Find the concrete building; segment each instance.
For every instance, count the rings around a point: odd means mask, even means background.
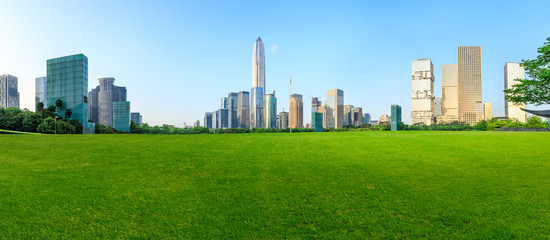
[[[351,125],[357,127],[361,126],[363,119],[362,108],[360,107],[354,107],[353,109],[352,107],[351,121]]]
[[[476,46],[474,47],[458,47],[458,111],[459,121],[474,125],[482,119],[482,70],[481,47]]]
[[[486,121],[488,121],[492,119],[492,107],[490,102],[485,102],[483,105],[483,119]]]
[[[131,115],[131,121],[135,123],[136,124],[141,125],[143,122],[143,118],[141,114],[139,113],[141,112],[132,112]]]
[[[37,77],[39,78],[35,78],[35,107],[40,102],[42,102],[43,103],[45,108],[47,108],[46,104],[47,98],[47,94],[46,90],[47,88],[46,77]]]
[[[442,98],[438,97],[435,97],[433,101],[434,103],[434,117],[437,117],[435,118],[442,116]]]
[[[13,107],[19,108],[19,101],[18,82],[18,78],[14,76],[7,74],[0,76],[0,108],[4,108]]]
[[[266,94],[264,100],[265,104],[264,109],[265,114],[264,118],[265,128],[276,128],[277,126],[277,100],[275,96],[275,92],[271,93],[273,94]]]
[[[263,104],[264,96],[264,92],[263,88],[259,87],[254,87],[251,89],[250,96],[250,128],[263,128],[264,124],[263,123],[263,112],[264,102]]]
[[[64,116],[65,110],[72,109],[72,114],[71,118],[79,121],[83,126],[83,134],[91,134],[95,133],[95,125],[88,122],[88,60],[86,56],[82,54],[79,54],[47,60],[47,102],[46,106],[54,105],[57,100],[63,101],[63,108],[59,115]]]
[[[391,119],[390,116],[383,114],[380,117],[379,124],[389,124]]]
[[[370,123],[371,126],[378,126],[379,124],[379,120],[371,120]]]
[[[248,91],[240,91],[238,94],[238,101],[237,116],[239,124],[239,128],[250,128],[250,95]]]
[[[434,112],[434,104],[433,100],[434,96],[434,68],[431,60],[425,59],[421,59],[412,62],[412,114],[412,124],[423,123],[430,126],[433,122]]]
[[[458,64],[451,64],[449,65],[442,65],[442,103],[441,105],[443,118],[441,119],[449,123],[459,120],[458,115]]]
[[[117,102],[113,102],[112,111],[113,111],[112,115],[113,127],[114,128],[120,131],[130,132],[130,102],[128,101],[119,101]]]
[[[371,115],[369,113],[365,113],[363,116],[363,124],[370,124],[371,120]]]
[[[210,129],[214,128],[213,127],[213,123],[212,119],[213,115],[212,112],[206,112],[204,118],[203,123],[205,128],[206,127]]]
[[[326,116],[326,124],[327,128],[339,128],[343,127],[344,123],[344,92],[339,89],[332,89],[327,91],[327,99],[325,103],[326,111],[325,118]]]
[[[220,108],[223,109],[224,109],[228,108],[229,104],[228,106],[228,101],[229,101],[227,97],[222,97],[221,99],[221,103],[219,104],[221,104]]]
[[[402,121],[402,113],[401,106],[397,105],[392,105],[391,108],[391,131],[397,131],[399,126]]]
[[[233,92],[228,94],[228,124],[229,124],[228,128],[239,128],[240,126],[239,120],[238,117],[238,93],[233,93]]]
[[[278,118],[279,124],[278,124],[280,129],[285,129],[289,128],[289,113],[284,111],[279,113],[279,117]]]
[[[293,94],[290,96],[289,105],[289,122],[290,128],[303,128],[303,100],[302,95],[298,94]]]
[[[505,64],[504,71],[504,88],[505,90],[513,88],[511,86],[521,83],[518,81],[515,79],[525,79],[525,72],[524,67],[519,64],[521,63],[509,63],[509,62]],[[525,108],[525,104],[517,103],[510,102],[505,99],[505,116],[511,120],[518,121],[523,123],[527,123],[527,117],[525,112],[520,108]]]

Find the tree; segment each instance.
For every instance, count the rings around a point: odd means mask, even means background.
[[[52,112],[56,112],[56,107],[53,105],[51,105],[47,107],[46,111],[54,113]]]
[[[76,119],[71,119],[69,122],[69,124],[73,126],[75,129],[75,133],[78,134],[82,134],[83,132],[83,125]]]
[[[71,109],[67,109],[65,112],[65,118],[66,120],[71,118],[72,114],[72,110]]]
[[[486,131],[488,130],[488,126],[487,121],[483,120],[479,122],[473,127],[473,128],[480,131]]]
[[[36,106],[36,112],[38,112],[44,109],[44,103],[42,102],[38,102]]]
[[[520,84],[515,85],[510,89],[504,90],[506,100],[516,103],[535,104],[535,105],[550,104],[550,36],[544,45],[536,51],[539,53],[536,59],[530,60],[522,60],[521,66],[522,65],[527,73],[532,79],[516,79]]]
[[[62,110],[63,105],[63,101],[61,99],[57,99],[55,103],[55,107],[56,107],[58,112]]]
[[[23,131],[30,132],[36,132],[36,131],[38,127],[43,121],[43,119],[41,115],[37,113],[32,113],[26,114],[22,122],[23,127]]]
[[[545,128],[549,126],[546,123],[542,122],[541,118],[540,118],[537,116],[531,116],[528,120],[526,125],[528,129],[529,128]]]
[[[54,134],[56,131],[56,121],[54,118],[50,117],[48,117],[37,127],[36,131],[40,133],[45,133]]]

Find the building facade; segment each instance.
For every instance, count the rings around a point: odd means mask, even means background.
[[[298,94],[293,94],[290,96],[289,105],[289,122],[290,128],[303,128],[303,100],[302,95]]]
[[[504,69],[504,88],[505,90],[513,88],[511,86],[521,83],[518,81],[515,79],[525,79],[525,71],[523,66],[519,63],[506,63]],[[516,103],[510,102],[505,99],[505,116],[511,120],[518,121],[523,123],[527,123],[527,117],[525,112],[520,108],[525,108],[525,105],[521,103]]]
[[[19,108],[19,100],[18,83],[18,79],[16,76],[8,75],[10,74],[0,75],[0,108],[4,108],[13,107]]]
[[[223,129],[228,128],[229,125],[228,120],[228,109],[226,108],[224,109],[219,109],[218,112],[218,124],[217,128],[219,129]]]
[[[239,124],[239,128],[250,128],[250,95],[248,91],[240,91],[238,94],[238,101],[237,116]]]
[[[363,116],[363,124],[370,124],[371,120],[371,115],[369,113],[365,113]]]
[[[88,113],[90,121],[91,120],[95,123],[99,123],[106,126],[112,126],[113,119],[112,112],[112,103],[114,102],[127,101],[127,91],[126,87],[122,87],[114,85],[115,78],[110,77],[105,78],[98,78],[99,85],[88,93],[88,98],[89,108]]]
[[[355,107],[353,108],[352,109],[352,118],[351,125],[352,125],[356,127],[362,126],[361,125],[363,121],[362,107]]]
[[[319,112],[312,112],[312,128],[313,128],[315,132],[323,132],[323,114]]]
[[[240,126],[239,120],[238,117],[238,93],[229,93],[228,96],[228,118],[229,128],[239,128]]]
[[[264,92],[263,88],[259,87],[254,87],[251,89],[250,96],[250,128],[263,128],[263,108]]]
[[[483,105],[483,120],[488,121],[492,119],[492,106],[490,102],[485,102]]]
[[[132,112],[131,115],[131,121],[135,123],[136,124],[141,125],[143,122],[143,118],[141,114],[139,113],[141,112]]]
[[[47,98],[47,94],[46,90],[47,88],[46,77],[37,77],[39,78],[35,78],[35,107],[40,102],[41,102],[45,105],[46,105]],[[47,106],[43,106],[46,108],[49,106]]]
[[[82,54],[79,54],[47,60],[47,102],[47,106],[53,105],[54,107],[57,100],[63,100],[63,106],[60,115],[63,116],[66,109],[72,109],[72,114],[71,118],[79,121],[83,126],[83,133],[87,134],[91,134],[95,133],[95,125],[88,122],[88,60],[86,56]]]
[[[474,125],[482,119],[482,70],[481,47],[477,46],[472,47],[458,47],[458,109],[459,121]]]
[[[344,111],[343,109],[344,117],[344,121],[343,126],[348,126],[353,125],[353,119],[352,121],[353,115],[353,111],[351,110],[355,107],[352,105],[344,105]]]
[[[252,87],[260,87],[262,90],[262,99],[265,92],[265,59],[264,46],[263,42],[259,36],[255,42],[253,51],[252,62]]]
[[[386,115],[387,114],[382,114],[380,117],[379,124],[390,124],[391,119],[390,116]]]
[[[117,102],[113,102],[112,104],[112,108],[113,128],[117,129],[117,130],[126,132],[130,132],[130,102],[128,101],[119,102],[121,101]]]
[[[327,91],[327,99],[325,103],[326,111],[325,117],[326,119],[326,128],[339,128],[343,127],[344,123],[344,92],[339,89],[332,89]]]
[[[458,115],[458,64],[450,64],[448,65],[442,65],[442,103],[441,105],[443,118],[442,119],[446,122],[450,123],[459,120]]]
[[[289,116],[288,112],[284,112],[284,111],[279,113],[279,124],[278,124],[280,129],[285,129],[289,128]]]
[[[264,110],[264,114],[265,112],[264,118],[265,128],[277,128],[277,100],[275,96],[275,92],[271,93],[273,94],[265,94],[264,103],[265,101]]]
[[[436,118],[442,116],[442,98],[438,97],[435,97],[433,101],[434,103],[434,117]]]
[[[397,131],[399,126],[402,121],[402,113],[401,106],[397,105],[392,105],[391,108],[391,131]]]
[[[423,123],[430,126],[433,122],[434,112],[434,101],[433,103],[434,95],[434,68],[431,60],[425,59],[421,59],[412,62],[412,113],[412,124]]]

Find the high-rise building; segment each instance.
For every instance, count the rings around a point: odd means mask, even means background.
[[[47,102],[47,106],[53,105],[54,107],[57,100],[61,100],[63,104],[60,114],[63,117],[66,109],[71,109],[72,113],[71,118],[79,121],[83,126],[83,133],[87,134],[91,134],[95,133],[95,125],[88,122],[88,60],[86,56],[82,54],[79,54],[47,60]]]
[[[273,94],[266,94],[264,100],[265,104],[264,109],[265,116],[264,117],[265,128],[276,128],[277,122],[277,100],[275,96],[275,92],[271,93]]]
[[[322,114],[322,127],[325,128],[330,128],[328,127],[327,126],[327,122],[326,118],[327,114],[326,108],[327,110],[326,106],[320,106],[319,105],[317,113],[318,112]]]
[[[132,112],[131,115],[131,121],[135,123],[136,124],[141,125],[143,123],[142,118],[142,114],[141,116],[140,112]]]
[[[489,102],[485,102],[483,105],[483,119],[487,121],[491,120],[492,118],[492,110],[491,103]]]
[[[412,124],[423,123],[430,126],[433,122],[434,112],[434,104],[433,100],[434,96],[434,68],[431,60],[425,59],[421,59],[412,62],[412,113]]]
[[[289,107],[289,120],[290,128],[303,128],[303,102],[302,95],[298,94],[292,94],[291,96],[290,94]]]
[[[523,66],[519,63],[506,63],[504,69],[504,90],[511,89],[513,85],[520,84],[520,82],[515,79],[525,79],[525,71]],[[525,108],[525,105],[521,103],[516,103],[510,102],[505,99],[505,116],[510,119],[524,123],[526,123],[527,119],[526,114],[521,108]]]
[[[250,106],[250,128],[262,128],[264,124],[263,123],[263,103],[264,97],[263,88],[259,87],[253,87],[251,90],[250,97],[251,101]]]
[[[252,75],[253,73],[252,82],[252,87],[258,87],[262,88],[262,100],[265,93],[265,60],[264,45],[260,37],[258,37],[255,42],[253,51],[252,62]]]
[[[459,120],[458,115],[458,64],[450,64],[448,65],[442,65],[442,103],[441,105],[443,118],[442,119],[446,122],[450,123]]]
[[[326,119],[326,128],[339,128],[343,127],[344,121],[344,94],[342,90],[338,89],[332,89],[327,91],[327,99],[325,103],[326,111],[325,117]]]
[[[318,106],[319,108],[322,104],[322,103],[317,97],[313,97],[312,100],[312,107],[311,112],[317,112],[318,110]]]
[[[200,121],[198,120],[196,120],[193,125],[194,128],[199,127],[200,127]]]
[[[284,112],[284,111],[279,113],[279,128],[282,129],[287,129],[289,127],[288,122],[289,124],[289,116],[288,112]]]
[[[438,117],[442,116],[442,98],[439,97],[435,97],[433,101],[434,103],[434,117]]]
[[[458,111],[459,121],[474,125],[482,119],[482,70],[481,47],[476,46],[474,47],[458,47]]]
[[[363,116],[363,124],[370,124],[371,120],[371,115],[369,113],[365,113]]]
[[[239,120],[238,117],[238,93],[229,93],[228,96],[228,118],[229,128],[239,128],[240,126]]]
[[[352,107],[351,124],[352,125],[357,127],[361,125],[363,120],[361,119],[363,118],[362,109],[361,107],[354,107],[353,109]]]
[[[353,125],[352,115],[353,115],[352,109],[355,107],[352,105],[344,105],[344,111],[343,109],[344,117],[344,121],[343,126],[348,126]]]
[[[402,122],[402,113],[401,106],[397,105],[392,105],[391,108],[391,131],[397,131],[398,129],[399,124]]]
[[[315,132],[322,132],[323,130],[323,114],[319,112],[312,112],[312,127],[313,127]]]
[[[113,102],[112,105],[112,118],[113,128],[114,128],[120,131],[130,132],[130,102],[128,101],[122,101],[124,102],[118,101],[120,102]]]
[[[250,128],[250,95],[248,91],[240,91],[238,94],[238,103],[237,116],[239,124],[239,128]]]
[[[379,124],[389,124],[391,119],[390,116],[386,115],[387,114],[382,114],[380,117]]]
[[[46,81],[46,77],[37,77],[39,78],[35,78],[35,107],[40,102],[41,102],[45,105],[46,105],[47,97],[47,91],[46,93],[47,86]],[[45,106],[43,107],[47,107],[49,106]]]
[[[229,105],[228,104],[229,101],[227,97],[222,97],[221,101],[221,105],[220,108],[223,109],[228,108]]]
[[[95,88],[91,90],[88,94],[89,112],[88,110],[89,119],[95,123],[99,123],[106,126],[112,126],[113,119],[112,114],[112,102],[118,102],[127,101],[127,91],[126,87],[115,86],[114,83],[115,79],[111,77],[106,78],[98,78],[99,85]]]
[[[226,108],[224,109],[219,109],[218,112],[218,124],[217,128],[219,129],[223,129],[228,128],[229,124],[228,121],[228,109]]]
[[[204,118],[203,123],[205,128],[206,127],[210,129],[212,129],[212,112],[206,112]]]
[[[219,111],[217,110],[212,112],[212,129],[216,129],[218,128],[219,120],[219,113],[218,115]]]
[[[18,82],[18,78],[14,76],[7,74],[0,76],[0,108],[4,108],[13,107],[19,108],[19,101]]]

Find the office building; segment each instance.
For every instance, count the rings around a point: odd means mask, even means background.
[[[371,120],[371,115],[369,113],[365,113],[363,116],[363,124],[370,124]]]
[[[442,65],[442,103],[441,105],[443,118],[441,119],[449,123],[459,120],[458,115],[458,64],[450,64],[448,65]]]
[[[327,91],[327,99],[325,103],[326,111],[325,117],[326,119],[326,128],[339,128],[343,127],[344,123],[344,94],[342,90],[338,89],[332,89]]]
[[[264,46],[263,42],[260,37],[258,37],[255,42],[253,51],[252,64],[252,71],[253,75],[252,82],[252,87],[258,87],[262,88],[263,91],[265,91],[265,59]],[[266,92],[262,92],[262,98],[265,93]]]
[[[228,110],[227,108],[225,109],[219,109],[218,112],[218,124],[217,128],[220,129],[224,129],[228,128],[229,124],[228,121]]]
[[[142,118],[143,118],[141,114],[139,113],[141,112],[132,112],[131,115],[131,121],[135,123],[136,124],[141,125],[143,123]]]
[[[121,101],[117,102],[113,102],[112,105],[112,118],[113,128],[114,128],[120,131],[130,132],[130,102],[128,101],[119,102]]]
[[[279,128],[281,129],[285,129],[289,128],[289,116],[288,112],[284,112],[284,111],[279,113]]]
[[[217,110],[212,112],[212,129],[216,129],[218,128],[219,120],[219,111]]]
[[[397,131],[399,126],[402,121],[402,113],[401,106],[397,105],[392,105],[391,108],[391,131]]]
[[[60,114],[63,117],[66,109],[71,109],[72,113],[71,118],[79,121],[83,126],[83,134],[91,134],[95,133],[95,125],[88,122],[88,60],[86,56],[82,54],[78,54],[47,60],[47,102],[46,106],[55,105],[57,100],[61,100],[63,104]]]
[[[474,125],[482,119],[482,70],[481,47],[458,47],[458,113],[459,121]]]
[[[206,112],[204,118],[203,123],[205,128],[206,126],[207,128],[212,129],[213,127],[213,122],[212,118],[213,116],[212,112]]]
[[[290,128],[303,128],[303,102],[302,95],[298,94],[292,94],[291,96],[290,94],[289,107],[289,120]]]
[[[525,79],[525,71],[523,66],[519,63],[506,63],[504,69],[504,88],[505,90],[513,88],[511,86],[521,83],[518,81],[515,79]],[[505,116],[510,119],[514,121],[518,121],[524,123],[528,122],[527,121],[526,113],[520,108],[525,108],[525,105],[521,103],[516,103],[510,102],[505,99]]]
[[[238,117],[238,93],[229,93],[228,96],[228,120],[229,128],[239,128],[240,126],[239,120]]]
[[[434,68],[431,60],[425,59],[421,59],[412,62],[412,114],[412,124],[423,123],[430,126],[433,122],[434,112],[434,104],[433,100],[434,96]]]
[[[435,97],[433,101],[434,103],[434,117],[438,117],[442,116],[442,98],[439,97]]]
[[[352,120],[352,116],[353,114],[352,109],[355,107],[352,105],[344,105],[344,111],[343,109],[344,117],[344,121],[343,126],[348,126],[353,125]]]
[[[47,88],[46,77],[37,77],[39,78],[35,78],[35,107],[40,102],[42,102],[43,103],[45,108],[49,107],[44,105],[46,105],[47,98],[47,94],[46,90]],[[37,109],[36,109],[37,111],[39,110]]]
[[[95,123],[99,123],[106,126],[112,126],[113,119],[112,114],[112,102],[118,102],[127,101],[127,91],[126,87],[123,87],[114,85],[115,78],[110,77],[105,78],[98,78],[99,85],[95,88],[91,90],[88,94],[89,112],[88,110],[89,119]]]
[[[492,107],[490,102],[485,102],[483,105],[483,119],[486,121],[488,121],[492,119]]]
[[[312,126],[315,132],[322,132],[323,130],[323,114],[319,112],[312,112]]]
[[[221,109],[225,109],[228,108],[228,101],[229,101],[227,97],[222,97],[221,101],[221,105],[220,107]]]
[[[275,92],[271,93],[273,94],[265,94],[265,98],[264,100],[265,104],[264,109],[265,116],[264,117],[265,128],[276,128],[277,126],[277,100],[275,96]]]
[[[263,88],[259,87],[254,87],[251,89],[250,96],[250,128],[262,128],[263,126],[263,104],[264,97]]]
[[[238,102],[237,115],[239,126],[239,128],[250,128],[250,95],[248,91],[240,91],[238,94]]]
[[[352,107],[351,121],[351,125],[355,126],[356,127],[360,127],[362,123],[363,120],[361,119],[363,118],[362,109],[361,107],[354,107],[353,109]]]
[[[7,74],[0,76],[0,108],[5,108],[14,107],[19,108],[19,101],[18,82],[18,78],[14,76]]]
[[[193,123],[193,128],[201,127],[200,126],[200,122],[201,121],[197,120]]]
[[[383,114],[380,117],[379,124],[389,124],[391,119],[390,116]]]
[[[317,98],[319,97],[313,97],[312,100],[312,107],[311,112],[317,112],[318,110],[318,106],[319,108],[322,104],[322,102]]]

